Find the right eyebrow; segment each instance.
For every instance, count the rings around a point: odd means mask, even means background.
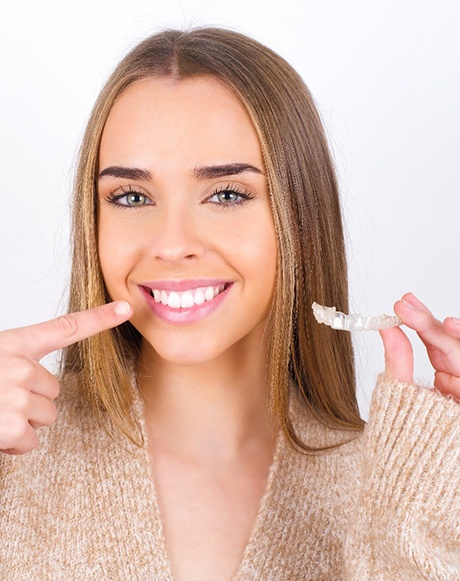
[[[152,178],[150,172],[144,169],[127,167],[117,166],[111,166],[106,168],[99,173],[98,179],[108,176],[118,178],[130,179],[137,180],[151,180]]]

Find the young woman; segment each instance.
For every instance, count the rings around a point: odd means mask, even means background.
[[[0,340],[0,464],[1,574],[8,579],[106,579],[245,580],[346,579],[460,579],[460,406],[460,323],[453,317],[439,323],[416,297],[408,293],[394,307],[403,322],[421,335],[435,369],[435,391],[413,386],[411,345],[399,327],[383,331],[387,366],[378,383],[366,430],[357,409],[350,335],[316,324],[310,309],[313,301],[348,311],[347,278],[340,208],[335,178],[319,118],[305,84],[286,62],[265,47],[240,34],[218,29],[200,29],[187,32],[167,31],[145,40],[120,63],[101,93],[88,125],[81,151],[74,198],[74,246],[69,315],[31,327],[2,332]],[[45,353],[65,347],[60,382],[38,364]]]

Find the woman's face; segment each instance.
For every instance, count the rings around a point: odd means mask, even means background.
[[[100,148],[98,189],[99,199],[99,252],[104,279],[112,299],[127,299],[135,309],[131,321],[152,348],[154,355],[178,364],[196,364],[208,362],[222,355],[260,347],[265,321],[269,311],[274,288],[277,246],[260,145],[256,132],[242,104],[223,84],[208,75],[177,82],[164,78],[147,78],[132,84],[113,105],[104,130]]]

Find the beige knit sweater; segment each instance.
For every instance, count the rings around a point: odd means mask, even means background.
[[[460,580],[460,405],[428,389],[387,381],[380,377],[374,396],[368,425],[364,434],[334,450],[308,456],[293,451],[281,437],[257,519],[235,577],[237,581],[354,580]],[[60,415],[53,426],[40,431],[41,447],[30,454],[15,457],[0,455],[0,580],[51,580],[172,580],[146,450],[115,442],[98,426],[76,389],[69,388],[60,395]],[[307,443],[317,446],[350,439],[350,434],[328,430],[303,412],[296,426]]]

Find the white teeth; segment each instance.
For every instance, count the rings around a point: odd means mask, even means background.
[[[214,288],[212,287],[208,287],[205,289],[204,296],[206,301],[209,301],[213,299],[215,295],[214,292]]]
[[[207,301],[209,301],[225,290],[225,284],[220,284],[222,285],[204,287],[188,290],[183,292],[169,291],[154,289],[151,290],[151,294],[156,302],[167,306],[174,309],[183,308],[189,308],[195,305],[200,305]]]
[[[169,293],[169,295],[167,305],[171,308],[180,308],[181,304],[181,298],[179,294],[179,293],[173,291]]]
[[[183,308],[192,307],[194,304],[194,299],[193,295],[191,291],[185,291],[187,292],[183,292],[181,297],[180,298],[180,307]]]
[[[205,295],[203,290],[201,289],[197,289],[195,292],[194,296],[194,300],[195,304],[200,305],[204,303],[205,301]]]

